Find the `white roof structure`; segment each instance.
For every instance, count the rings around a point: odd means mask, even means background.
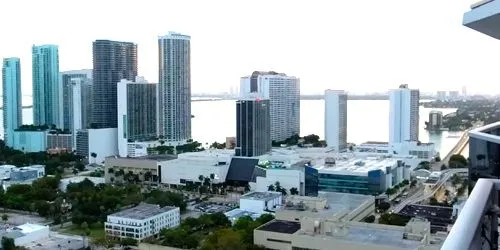
[[[335,165],[329,166],[325,165],[315,166],[316,169],[321,173],[326,173],[344,175],[350,175],[365,176],[371,171],[381,169],[379,170],[385,171],[387,167],[391,167],[397,166],[398,160],[393,158],[383,157],[377,157],[369,156],[367,157],[336,158]]]
[[[22,233],[27,234],[37,231],[47,228],[49,227],[47,226],[45,226],[36,224],[26,223],[27,224],[20,225],[12,228],[11,230],[16,231],[18,231]]]

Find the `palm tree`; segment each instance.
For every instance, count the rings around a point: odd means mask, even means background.
[[[144,175],[144,179],[147,181],[150,181],[152,176],[152,175],[151,171],[147,171]]]
[[[212,185],[214,178],[215,180],[215,175],[216,174],[212,173],[210,175],[210,190],[212,190]]]
[[[97,153],[93,152],[92,151],[91,156],[94,160],[94,164],[95,163],[97,155]]]
[[[7,222],[9,217],[8,216],[7,214],[3,214],[2,216],[2,220],[5,224]]]
[[[199,175],[198,180],[200,181],[199,186],[199,192],[201,195],[201,188],[204,178],[204,176],[203,175]]]

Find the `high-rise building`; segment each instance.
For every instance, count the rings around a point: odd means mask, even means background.
[[[123,80],[118,83],[118,94],[117,98],[118,102],[118,143],[119,155],[126,158],[128,155],[128,142],[148,141],[155,140],[157,136],[157,125],[156,121],[157,111],[156,92],[157,84],[150,84],[141,77],[137,77],[135,82]]]
[[[62,111],[62,94],[59,79],[59,70],[58,47],[55,45],[45,45],[37,46],[33,45],[32,50],[32,68],[33,90],[33,120],[35,125],[54,125],[58,127],[62,127],[62,121],[61,117]]]
[[[436,98],[437,96],[437,100],[442,101],[446,101],[447,99],[447,92],[445,91],[437,91]]]
[[[184,143],[191,138],[191,85],[190,62],[190,36],[180,34],[170,31],[167,35],[158,37],[159,55],[159,73],[158,96],[158,131],[160,138],[168,142],[179,143]]]
[[[270,117],[270,101],[267,99],[262,99],[249,96],[236,102],[236,142],[235,155],[249,157],[259,156],[268,153],[271,149],[272,144],[270,137],[271,130]]]
[[[22,125],[22,110],[21,77],[20,58],[3,58],[2,73],[2,82],[3,104],[3,117],[4,139],[6,146],[13,147],[14,143],[14,132],[18,127]]]
[[[273,72],[264,72],[254,71],[251,76],[242,77],[240,81],[240,94],[242,98],[250,93],[257,92],[264,98],[269,99],[270,103],[271,129],[271,141],[283,141],[291,137],[300,133],[300,79],[292,76],[287,76],[286,74]]]
[[[124,42],[104,40],[97,40],[93,42],[93,92],[92,115],[92,123],[91,127],[96,128],[117,128],[117,83],[124,79],[133,81],[137,75],[137,45],[129,42]]]
[[[459,91],[449,91],[449,99],[452,100],[458,100],[460,96]]]
[[[74,135],[77,130],[89,128],[92,109],[91,110],[92,100],[92,69],[87,69],[85,70],[78,70],[61,72],[60,78],[62,82],[63,92],[63,130],[71,131]]]
[[[419,135],[419,89],[409,89],[407,84],[403,84],[397,89],[390,90],[389,94],[390,102],[389,140],[390,145],[407,141],[418,141]]]
[[[333,148],[335,152],[339,152],[347,148],[347,95],[345,91],[339,90],[326,90],[324,98],[325,100],[325,137],[327,146]]]

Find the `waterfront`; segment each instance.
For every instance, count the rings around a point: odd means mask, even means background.
[[[226,137],[235,135],[236,116],[235,107],[235,101],[225,100],[213,101],[192,102],[192,115],[194,115],[192,122],[192,138],[206,145],[215,141],[224,142]],[[389,100],[348,100],[348,141],[354,143],[359,144],[366,141],[388,141]],[[436,148],[442,155],[446,155],[454,146],[462,132],[446,132],[448,131],[430,133],[424,129],[428,115],[431,110],[439,110],[446,114],[456,111],[453,109],[437,109],[423,108],[421,105],[420,112],[419,139],[423,142],[432,142],[436,144]],[[301,135],[316,134],[323,138],[324,134],[324,100],[301,100]],[[29,124],[33,122],[32,109],[23,109],[23,124]],[[0,134],[3,138],[3,124],[0,128]],[[2,115],[0,110],[0,123],[2,123]]]

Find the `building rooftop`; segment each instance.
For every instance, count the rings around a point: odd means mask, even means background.
[[[240,209],[237,208],[224,213],[225,216],[229,218],[229,219],[232,223],[236,222],[239,218],[243,217],[248,216],[255,220],[261,216],[263,214],[259,213],[256,213]]]
[[[110,156],[105,158],[109,158],[126,159],[133,160],[148,160],[161,161],[165,161],[170,160],[177,159],[177,155],[169,155],[167,154],[163,155],[157,154],[159,155],[149,155],[138,157],[131,158],[129,157]]]
[[[109,215],[109,216],[126,218],[130,219],[141,220],[169,211],[178,208],[176,207],[172,207],[166,206],[161,208],[159,205],[153,204],[142,203],[132,208],[126,209],[116,213]]]
[[[412,217],[424,218],[431,223],[431,229],[433,232],[438,231],[442,231],[446,232],[448,228],[448,225],[452,225],[454,221],[453,220],[453,208],[449,207],[434,206],[424,205],[410,204],[412,205],[407,205],[397,214],[408,217]]]
[[[290,221],[278,220],[273,220],[256,229],[259,230],[273,232],[283,233],[288,234],[293,234],[299,230],[301,226],[299,222]]]
[[[348,193],[326,192],[322,192],[318,192],[318,197],[326,198],[328,206],[329,206],[329,210],[335,213],[344,212],[351,212],[359,207],[363,204],[368,202],[373,203],[374,201],[374,197],[370,195],[354,194]]]
[[[360,145],[367,144],[382,145],[388,145],[388,142],[372,141],[368,141],[363,143]]]
[[[403,239],[403,232],[402,228],[378,226],[378,225],[373,226],[367,223],[349,223],[346,227],[347,231],[345,235],[333,236],[328,236],[321,234],[313,235],[319,237],[333,237],[338,238],[345,241],[355,242],[356,244],[369,245],[379,245],[395,247],[406,249],[419,249],[420,241]],[[299,231],[298,234],[308,234],[305,232]]]
[[[282,196],[282,194],[278,192],[252,192],[242,196],[241,199],[247,199],[256,200],[267,201],[272,200],[278,198]]]
[[[386,167],[392,167],[396,165],[398,160],[390,157],[377,157],[373,156],[361,157],[344,157],[336,157],[335,161],[335,165],[328,166],[326,165],[319,165],[314,167],[321,173],[326,173],[344,175],[354,175],[363,176],[367,175],[369,171],[377,170],[381,170],[385,171]]]
[[[20,232],[24,234],[27,234],[47,228],[49,226],[45,226],[36,224],[26,223],[27,224],[20,225],[12,228],[11,230],[14,231]]]
[[[345,219],[350,220],[352,217],[351,213],[364,205],[373,206],[375,200],[373,196],[369,195],[354,194],[348,193],[324,192],[318,192],[318,197],[298,196],[288,196],[282,210],[277,211],[278,216],[281,211],[296,211],[306,217],[330,218]]]

